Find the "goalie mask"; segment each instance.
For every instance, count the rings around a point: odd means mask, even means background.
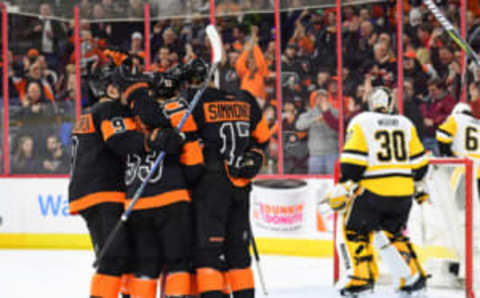
[[[374,89],[370,95],[369,94],[368,100],[369,110],[371,111],[385,113],[389,114],[393,112],[393,100],[391,90],[385,87],[378,87]]]
[[[465,103],[457,103],[453,109],[452,112],[452,114],[461,114],[472,115],[472,111],[470,105],[469,105]]]

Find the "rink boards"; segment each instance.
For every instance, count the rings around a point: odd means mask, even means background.
[[[250,199],[251,223],[260,252],[266,254],[298,256],[329,257],[333,255],[332,231],[333,227],[333,214],[326,205],[319,205],[327,189],[333,184],[333,179],[323,178],[301,180],[306,182],[303,186],[283,189],[254,186]],[[0,248],[9,248],[74,249],[92,249],[84,221],[78,216],[69,216],[68,205],[68,178],[1,178],[0,183],[0,192],[3,196],[0,206]],[[424,256],[446,257],[452,254],[440,244],[423,246],[418,253]],[[411,235],[415,243],[421,243],[418,231],[412,231]],[[418,207],[414,206],[411,218],[418,218]],[[439,216],[430,216],[434,220]],[[416,223],[413,227],[420,228]]]
[[[1,178],[0,183],[0,192],[2,196],[0,207],[0,248],[32,248],[55,249],[90,249],[91,245],[84,222],[79,216],[70,216],[68,210],[68,178]],[[251,197],[251,215],[252,227],[261,253],[309,256],[332,256],[332,240],[333,215],[326,206],[321,206],[317,204],[328,187],[333,183],[331,179],[325,179],[307,179],[304,186],[292,189],[271,189],[263,187],[254,187]]]

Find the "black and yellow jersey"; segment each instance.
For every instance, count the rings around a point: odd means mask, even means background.
[[[122,106],[118,101],[107,101],[98,103],[86,110],[77,121],[72,131],[72,155],[71,176],[69,186],[69,203],[70,213],[75,214],[83,210],[101,203],[116,203],[123,204],[125,200],[125,186],[124,181],[125,157],[128,152],[142,152],[144,148],[144,134],[137,131],[138,123],[128,107]]]
[[[460,114],[453,114],[447,118],[445,122],[440,125],[436,132],[436,138],[439,143],[449,144],[454,156],[459,157],[470,157],[477,160],[480,160],[480,120],[473,117],[472,115]]]
[[[352,180],[357,181],[364,187],[371,192],[381,196],[411,196],[414,191],[414,180],[421,180],[425,174],[428,164],[428,159],[425,153],[424,148],[417,134],[416,129],[409,119],[401,115],[393,115],[371,112],[364,112],[353,118],[348,127],[346,141],[340,158],[341,166],[341,181]]]
[[[223,161],[231,182],[237,186],[244,186],[251,182],[249,179],[239,178],[234,178],[231,174],[241,164],[243,154],[248,150],[256,150],[262,154],[270,138],[270,132],[266,121],[256,100],[251,94],[246,91],[241,90],[235,91],[226,91],[213,88],[207,88],[193,112],[193,119],[198,129],[198,134],[203,143],[203,149],[207,164],[218,160]],[[196,90],[191,88],[187,93],[186,97],[188,102],[192,100]]]

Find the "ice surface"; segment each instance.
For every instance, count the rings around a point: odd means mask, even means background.
[[[88,298],[90,277],[93,271],[91,265],[93,261],[93,255],[91,251],[44,250],[0,250],[0,298]],[[265,278],[271,298],[307,298],[338,297],[336,292],[332,285],[332,260],[328,259],[275,256],[262,256],[261,265],[264,271]],[[430,289],[427,298],[446,298],[465,297],[464,292],[460,290],[456,291],[448,290]],[[370,297],[381,298],[397,296],[387,287],[380,287]],[[264,297],[259,287],[257,297]]]

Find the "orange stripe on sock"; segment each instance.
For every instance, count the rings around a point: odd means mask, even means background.
[[[130,280],[134,278],[133,274],[123,274],[121,278],[121,284],[120,291],[122,294],[129,295],[130,293]]]
[[[168,296],[183,296],[191,294],[191,274],[184,272],[179,273],[172,273],[168,274],[166,278],[165,289],[165,294]]]
[[[254,289],[254,279],[253,272],[250,268],[247,268],[243,269],[235,269],[229,270],[228,274],[229,278],[230,285],[233,292],[250,289]]]
[[[227,295],[229,296],[232,292],[231,288],[230,283],[228,272],[223,272],[224,281],[224,285],[223,294]]]
[[[90,295],[94,297],[111,298],[117,298],[119,294],[120,286],[121,282],[120,277],[101,274],[95,274],[92,278],[91,282],[91,286]]]
[[[222,291],[224,287],[224,281],[223,274],[219,271],[212,268],[197,268],[197,283],[198,291],[201,293],[212,291]]]
[[[134,277],[130,280],[130,294],[131,298],[154,298],[156,297],[157,287],[157,280],[155,279],[141,279]]]

